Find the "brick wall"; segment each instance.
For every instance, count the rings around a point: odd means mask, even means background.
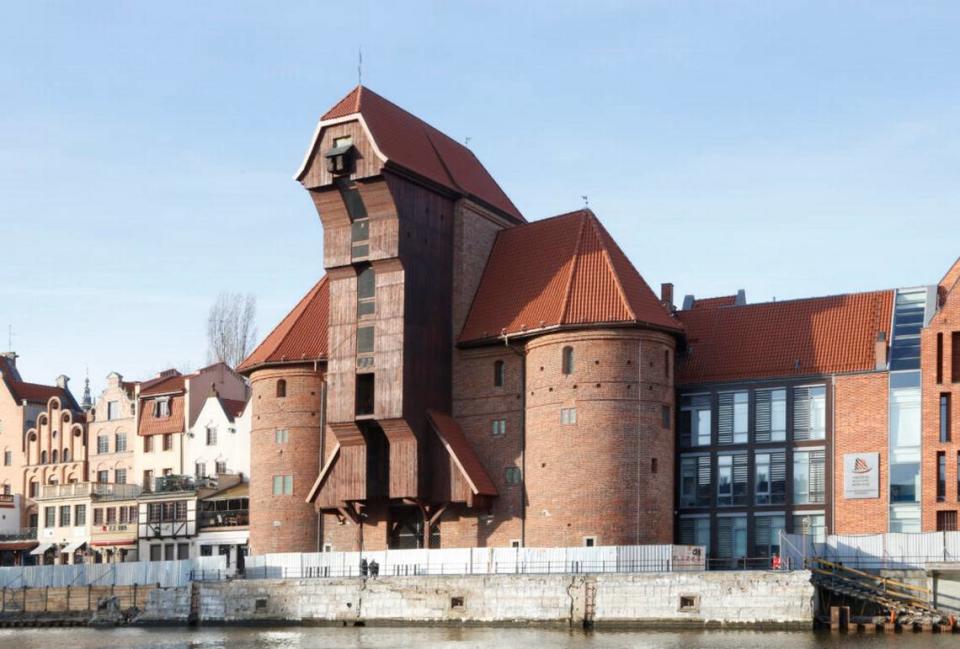
[[[312,504],[306,502],[307,496],[320,471],[323,371],[314,371],[312,365],[259,370],[252,372],[252,409],[250,499],[250,553],[255,554],[278,552],[317,551],[317,515]],[[273,491],[273,477],[278,475],[293,475],[293,495],[275,495]],[[278,398],[276,392],[278,379],[286,380],[286,397]],[[276,429],[288,430],[288,443],[276,443]]]
[[[960,289],[954,288],[921,336],[922,400],[923,444],[921,469],[922,475],[922,530],[934,532],[937,528],[937,511],[959,512],[958,493],[958,455],[960,448],[960,376],[952,376],[951,359],[954,352],[951,333],[960,331]],[[951,441],[940,443],[940,394],[950,394],[951,412]],[[946,456],[946,496],[944,502],[937,502],[937,452],[944,452]],[[937,382],[937,335],[942,335],[942,363],[940,375],[941,382]]]
[[[840,534],[882,533],[888,531],[889,494],[887,486],[888,474],[888,415],[889,405],[888,373],[882,372],[862,375],[839,376],[834,379],[834,448],[833,461],[834,525],[830,532]],[[844,499],[844,455],[858,452],[880,452],[880,479],[879,499]]]

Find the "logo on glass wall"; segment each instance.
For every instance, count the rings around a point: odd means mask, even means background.
[[[879,453],[853,453],[844,455],[844,498],[849,499],[870,499],[879,497]]]

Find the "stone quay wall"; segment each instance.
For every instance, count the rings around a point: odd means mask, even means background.
[[[713,572],[574,575],[520,575],[442,576],[285,580],[242,580],[196,583],[186,587],[153,590],[138,623],[153,624],[197,622],[201,624],[243,624],[258,623],[363,625],[520,625],[622,627],[691,627],[812,628],[814,591],[808,571],[735,571]]]

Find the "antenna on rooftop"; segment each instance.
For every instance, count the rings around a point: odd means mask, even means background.
[[[12,325],[8,325],[8,351],[13,351],[13,344],[12,339],[13,341],[14,333],[12,327]]]
[[[581,198],[584,202],[584,208],[588,208],[589,206],[589,200],[587,195],[582,195]]]
[[[362,85],[362,47],[358,47],[358,85]]]
[[[470,136],[466,136],[464,140],[464,146],[469,146],[469,144],[472,138]]]

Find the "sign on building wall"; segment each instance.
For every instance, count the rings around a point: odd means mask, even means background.
[[[871,453],[852,453],[844,455],[844,498],[849,499],[879,498],[879,452]]]

